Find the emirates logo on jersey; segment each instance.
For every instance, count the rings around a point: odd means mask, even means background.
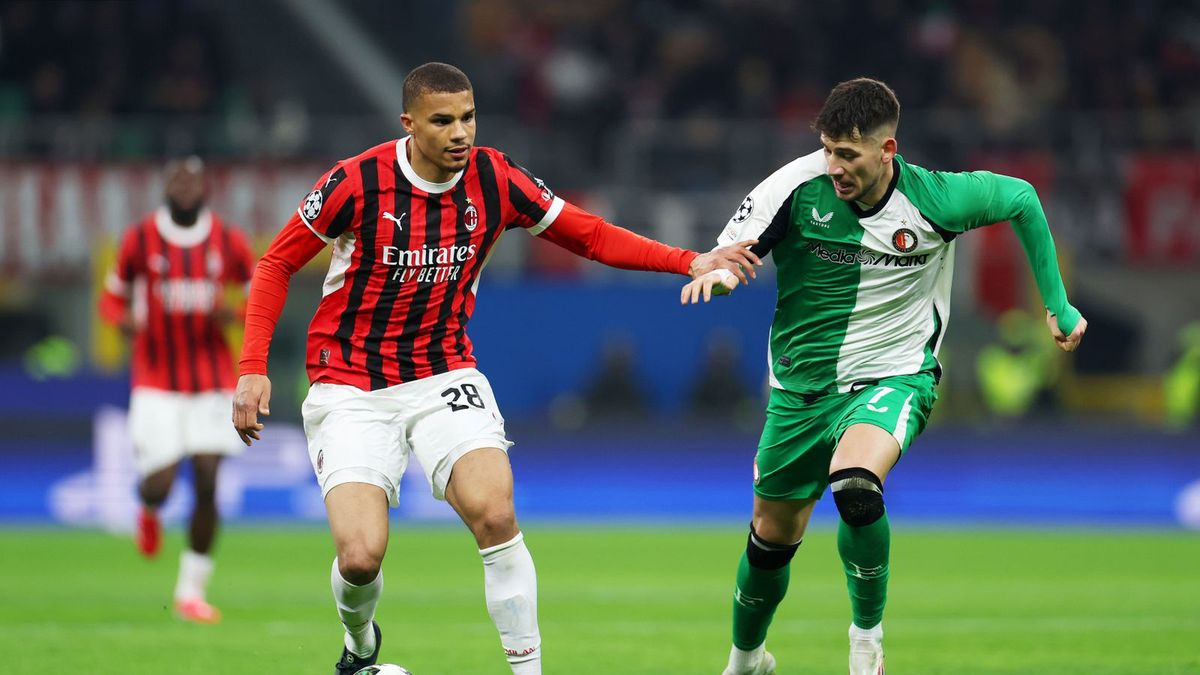
[[[478,210],[468,197],[467,202],[467,206],[463,214],[463,219],[464,225],[468,231],[474,231],[478,226],[479,221]]]
[[[908,228],[902,228],[895,231],[892,236],[892,244],[895,249],[902,253],[909,253],[916,249],[918,242],[917,236],[915,232]]]

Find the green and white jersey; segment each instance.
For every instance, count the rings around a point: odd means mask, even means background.
[[[827,174],[824,153],[820,150],[785,165],[756,187],[743,201],[718,239],[721,246],[748,239],[760,240],[752,249],[761,256],[771,251],[778,269],[778,297],[769,343],[768,357],[771,386],[800,393],[846,392],[888,376],[930,372],[940,377],[937,353],[949,318],[955,237],[971,228],[1010,219],[1030,259],[1047,307],[1058,316],[1060,328],[1069,333],[1080,316],[1067,302],[1044,214],[1031,186],[1025,181],[988,172],[952,173],[927,171],[895,156],[893,178],[884,197],[869,210],[839,199]]]

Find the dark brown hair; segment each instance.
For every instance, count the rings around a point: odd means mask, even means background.
[[[860,77],[840,83],[832,89],[816,119],[812,125],[813,129],[832,139],[854,138],[856,134],[864,136],[884,126],[895,128],[899,123],[900,104],[892,89],[882,82],[871,78]]]

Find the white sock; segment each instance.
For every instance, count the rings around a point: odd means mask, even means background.
[[[523,540],[523,535],[519,532],[512,540],[480,551],[484,567],[486,605],[490,615],[500,634],[501,642],[514,675],[541,675],[540,633],[537,622],[537,601],[536,572],[532,558]]]
[[[336,556],[331,569],[331,584],[338,613],[345,628],[344,644],[349,651],[359,657],[367,657],[375,651],[376,643],[372,622],[383,587],[382,569],[373,581],[360,586],[349,583],[341,576]]]
[[[746,651],[734,646],[731,649],[729,660],[729,669],[735,672],[750,672],[760,663],[765,653],[765,643],[752,650]]]
[[[882,623],[878,624],[874,627],[869,629],[863,629],[852,623],[850,627],[849,634],[851,639],[870,639],[878,641],[882,640],[883,634]]]
[[[214,568],[214,564],[210,556],[198,553],[186,548],[181,554],[179,570],[174,596],[176,600],[195,599],[204,599],[208,581]]]

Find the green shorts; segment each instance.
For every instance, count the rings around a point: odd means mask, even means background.
[[[854,392],[808,396],[773,388],[770,393],[766,420],[755,459],[754,490],[762,499],[783,500],[820,498],[828,484],[829,469],[833,454],[842,435],[850,425],[864,423],[880,427],[896,438],[902,454],[925,426],[937,395],[935,378],[929,372],[884,378],[873,385]]]

